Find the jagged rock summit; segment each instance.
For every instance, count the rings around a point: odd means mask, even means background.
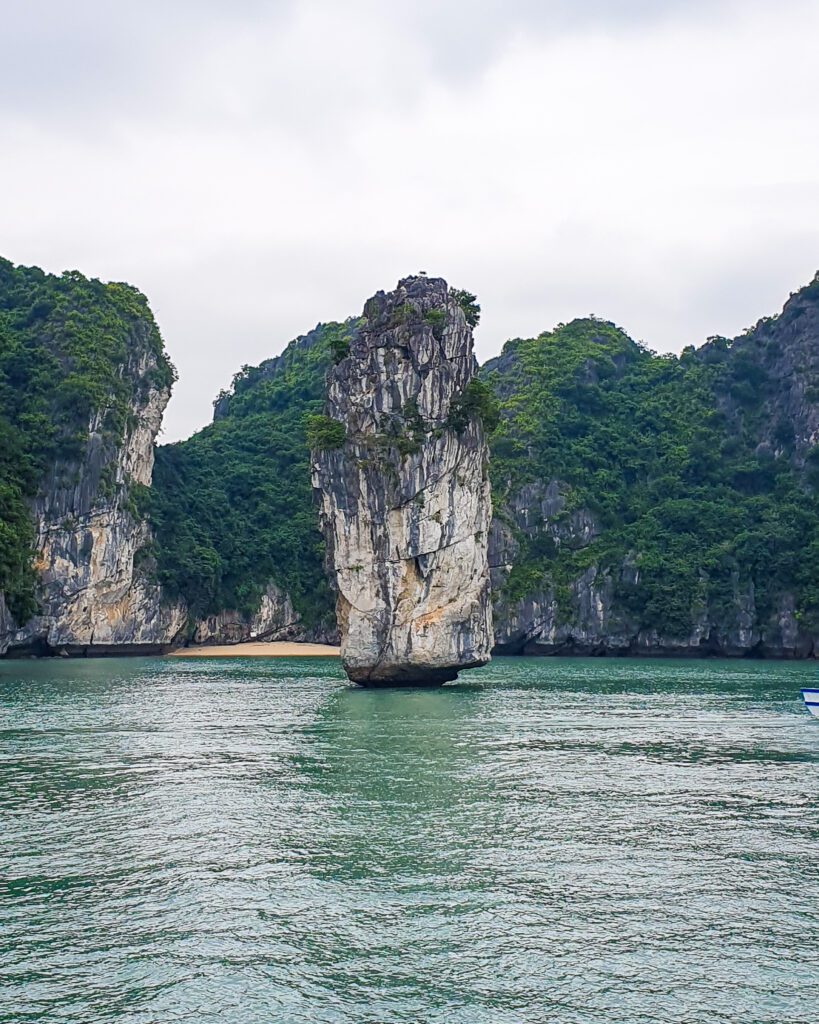
[[[450,289],[443,279],[414,276],[400,281],[395,292],[375,294],[365,305],[363,321],[329,372],[326,416],[313,418],[313,486],[317,490],[330,567],[335,577],[343,665],[350,679],[363,685],[437,685],[455,679],[460,670],[488,663],[493,641],[487,551],[491,506],[487,450],[480,410],[480,384],[473,379],[477,366],[473,353],[469,295]]]

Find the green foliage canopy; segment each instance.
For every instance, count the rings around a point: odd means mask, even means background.
[[[466,290],[451,288],[449,294],[461,307],[464,313],[467,323],[473,328],[477,327],[480,321],[481,312],[481,308],[477,301],[477,296]]]
[[[501,405],[501,422],[492,439],[491,472],[496,513],[503,516],[504,499],[531,482],[559,480],[566,500],[565,516],[581,506],[591,510],[601,530],[587,546],[554,545],[548,537],[518,533],[520,556],[506,583],[506,594],[513,601],[550,587],[565,600],[569,584],[591,565],[610,570],[617,581],[617,601],[646,627],[674,637],[688,634],[697,607],[726,610],[752,584],[759,614],[772,614],[778,594],[795,591],[798,614],[819,626],[819,510],[803,475],[794,468],[786,447],[779,458],[758,451],[758,424],[763,413],[760,367],[744,359],[729,359],[729,343],[718,339],[696,354],[691,348],[678,357],[654,355],[611,323],[591,318],[560,326],[553,332],[508,342],[501,357],[486,365],[481,377],[494,388]],[[727,400],[739,413],[729,423],[723,411]],[[631,562],[638,572],[622,574],[622,565]]]
[[[323,545],[312,500],[307,425],[322,419],[326,370],[336,357],[338,339],[348,337],[353,323],[323,325],[290,345],[280,357],[236,374],[231,393],[220,396],[226,412],[188,440],[158,448],[149,512],[155,535],[154,559],[157,579],[170,594],[184,597],[194,617],[233,608],[249,616],[257,611],[266,583],[273,581],[287,590],[307,626],[332,618],[332,598],[323,567]]]

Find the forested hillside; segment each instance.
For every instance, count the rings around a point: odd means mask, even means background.
[[[157,578],[170,597],[184,597],[193,616],[206,615],[230,608],[249,616],[255,612],[267,583],[272,581],[289,593],[294,607],[308,628],[331,622],[333,604],[323,565],[323,548],[312,499],[306,417],[322,412],[325,374],[335,352],[343,349],[357,322],[349,322],[323,325],[292,342],[282,355],[253,368],[245,367],[234,379],[232,388],[217,398],[214,422],[186,441],[158,448],[149,513],[154,527]]]
[[[584,318],[529,339],[509,340],[500,356],[484,365],[473,396],[495,420],[485,389],[494,393],[501,415],[490,441],[494,515],[490,541],[497,642],[501,650],[549,653],[706,653],[806,656],[819,650],[819,277],[790,298],[784,309],[733,340],[714,338],[677,356],[658,356],[603,319]],[[232,610],[232,637],[244,636],[235,617],[250,625],[266,594],[276,607],[263,621],[284,627],[290,601],[302,634],[330,635],[333,605],[311,488],[308,432],[327,427],[323,415],[326,369],[345,355],[361,321],[321,325],[257,368],[245,367],[215,403],[214,422],[186,441],[157,448],[151,488],[152,445],[174,376],[145,297],[128,285],[102,283],[72,272],[57,277],[0,260],[0,648],[38,609],[48,614],[20,640],[76,649],[97,644],[170,644],[205,618]],[[209,634],[217,640],[226,623],[218,621]]]
[[[169,390],[174,374],[144,295],[128,285],[90,280],[75,271],[56,276],[0,259],[0,592],[18,625],[37,611],[34,568],[35,525],[31,507],[48,474],[59,474],[52,482],[70,485],[89,440],[89,425],[93,420],[100,444],[96,461],[101,474],[101,493],[111,496],[118,484],[109,469],[113,453],[132,424],[135,380],[124,371],[137,341],[145,368],[136,382],[137,390]]]
[[[496,515],[498,638],[511,645],[539,644],[548,649],[606,650],[695,647],[727,653],[788,645],[783,628],[810,635],[819,631],[819,533],[817,418],[819,391],[819,279],[793,297],[779,317],[767,319],[735,341],[715,337],[699,350],[688,348],[680,357],[658,356],[635,343],[613,324],[593,319],[576,321],[533,339],[512,341],[482,371],[502,402],[502,422],[493,439],[491,468]]]
[[[805,653],[819,627],[819,509],[813,493],[819,478],[816,438],[819,389],[818,284],[814,282],[791,299],[784,311],[734,340],[715,338],[678,356],[658,356],[606,320],[582,319],[530,339],[514,339],[482,369],[481,379],[496,393],[502,416],[490,442],[495,517],[490,554],[494,564],[497,639],[503,649],[577,652]],[[323,326],[291,344],[282,356],[241,372],[216,404],[216,421],[188,441],[158,450],[152,506],[159,579],[168,594],[184,597],[198,616],[231,606],[251,615],[269,579],[288,591],[306,623],[328,622],[332,607],[311,495],[305,423],[322,411],[325,373],[332,360],[343,356],[354,321]]]

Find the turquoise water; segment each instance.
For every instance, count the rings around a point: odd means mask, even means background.
[[[819,1016],[819,723],[803,711],[797,690],[819,676],[817,667],[797,664],[503,659],[438,691],[367,691],[348,688],[333,660],[136,660],[0,663],[0,1021],[140,1024],[290,1022],[506,1024],[536,1022],[813,1024]]]

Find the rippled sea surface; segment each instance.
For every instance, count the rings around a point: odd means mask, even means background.
[[[819,675],[817,667],[792,664],[503,659],[440,691],[367,691],[349,688],[335,660],[134,660],[0,662],[0,1021],[140,1024],[314,1022],[498,1024],[537,1022],[815,1024],[819,1016],[819,726],[804,710],[797,691]]]

